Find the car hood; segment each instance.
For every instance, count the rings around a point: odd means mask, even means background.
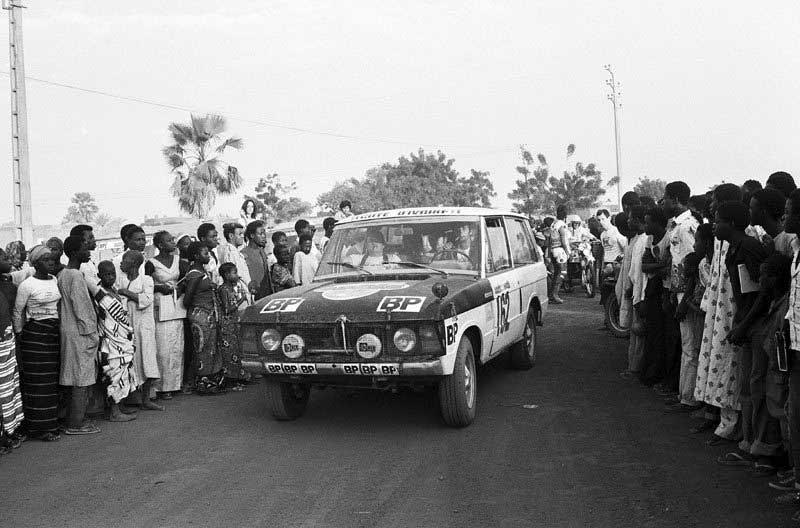
[[[470,276],[451,276],[447,277],[422,275],[398,278],[340,281],[323,281],[283,291],[260,300],[244,311],[240,320],[244,323],[274,323],[335,322],[343,315],[353,322],[385,321],[389,310],[391,320],[442,320],[443,307],[452,305],[449,301],[465,289],[469,290],[482,281]],[[448,288],[449,294],[441,301],[432,294],[432,285],[443,282]]]

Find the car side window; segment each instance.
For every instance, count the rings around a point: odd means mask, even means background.
[[[509,251],[506,239],[505,229],[502,218],[498,217],[494,218],[485,218],[485,223],[487,243],[487,273],[497,272],[511,267],[511,263]]]
[[[514,218],[506,218],[505,221],[507,229],[509,242],[515,266],[521,266],[533,263],[538,260],[537,255],[534,250],[529,231],[524,224],[522,220]]]

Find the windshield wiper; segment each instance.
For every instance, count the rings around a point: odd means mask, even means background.
[[[439,273],[448,278],[448,273],[442,270],[423,264],[411,261],[402,261],[400,262],[389,262],[389,264],[393,264],[411,266]]]
[[[369,275],[373,275],[375,274],[367,270],[360,266],[357,266],[351,263],[347,262],[332,261],[328,261],[327,264],[332,265],[340,265],[350,269],[356,270],[364,273]]]

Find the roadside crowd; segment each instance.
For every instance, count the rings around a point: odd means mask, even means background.
[[[626,369],[620,375],[652,387],[666,402],[666,412],[683,413],[697,421],[690,428],[692,434],[710,434],[705,443],[712,446],[731,446],[715,460],[720,465],[741,467],[753,475],[767,477],[769,487],[786,493],[776,498],[777,503],[800,505],[800,284],[800,194],[791,175],[779,172],[771,174],[764,184],[752,179],[741,186],[725,183],[702,195],[692,195],[688,185],[681,181],[669,183],[658,203],[630,192],[622,198],[623,209],[609,228],[609,215],[601,209],[596,216],[605,252],[604,263],[618,268],[616,293],[620,306],[620,325],[630,329]],[[551,237],[568,248],[571,233],[563,210],[551,226]],[[555,280],[550,298],[558,300],[558,285]]]
[[[337,219],[351,215],[350,204],[345,201],[336,216],[324,219],[325,236],[313,243],[314,228],[306,219],[295,222],[298,243],[290,246],[286,232],[272,232],[270,252],[265,221],[257,219],[252,201],[244,201],[240,221],[223,224],[221,240],[215,224],[202,223],[195,235],[155,232],[148,248],[144,230],[136,224],[124,225],[119,233],[125,250],[110,261],[93,262],[91,256],[97,245],[91,225],[75,225],[64,241],[55,237],[27,251],[22,242],[12,242],[0,256],[0,455],[8,453],[30,438],[50,442],[59,440],[61,434],[82,435],[101,432],[89,415],[98,415],[115,422],[134,421],[137,411],[164,411],[162,403],[178,393],[206,395],[243,390],[252,377],[241,367],[238,324],[240,311],[262,297],[303,283],[312,278]]]

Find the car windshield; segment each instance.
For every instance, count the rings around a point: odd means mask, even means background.
[[[328,278],[338,276],[367,274],[372,275],[404,273],[479,274],[481,258],[481,239],[477,217],[459,217],[451,219],[436,217],[415,219],[360,222],[336,227],[326,247],[315,278]]]

